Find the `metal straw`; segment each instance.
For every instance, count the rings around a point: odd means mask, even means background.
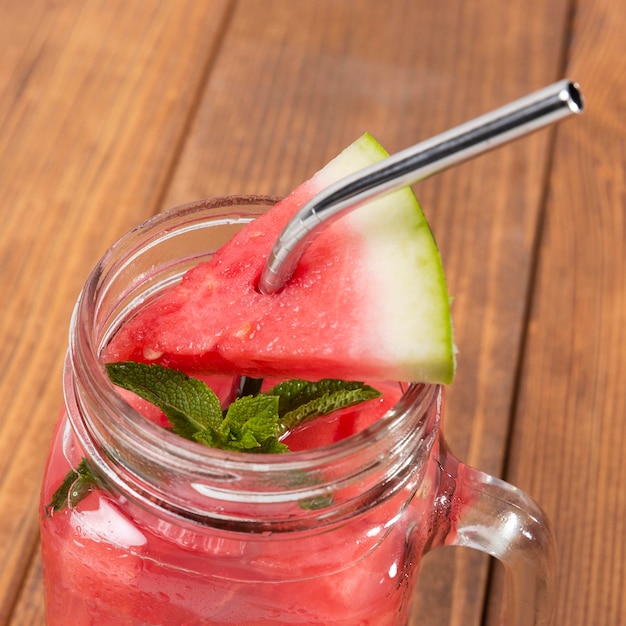
[[[368,201],[422,180],[434,174],[528,133],[553,123],[569,115],[582,112],[584,105],[582,95],[577,84],[568,80],[563,80],[415,145],[346,177],[325,189],[308,202],[289,222],[277,240],[264,268],[259,284],[261,293],[270,294],[280,291],[290,279],[304,251],[317,234],[335,219]]]

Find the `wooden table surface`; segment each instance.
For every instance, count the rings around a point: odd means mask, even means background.
[[[49,438],[61,403],[61,369],[72,305],[92,265],[118,236],[157,211],[201,197],[246,192],[285,194],[367,129],[393,152],[566,76],[579,81],[588,104],[584,115],[528,137],[419,184],[416,189],[440,246],[453,301],[460,367],[449,393],[446,436],[459,458],[522,487],[542,504],[554,526],[558,544],[559,579],[554,625],[626,625],[626,476],[622,461],[626,444],[626,4],[620,0],[446,0],[315,0],[64,0],[0,0],[0,347],[0,512],[0,625],[44,624],[37,519],[38,490]],[[426,556],[415,601],[413,626],[492,624],[499,568],[469,550],[444,548]]]

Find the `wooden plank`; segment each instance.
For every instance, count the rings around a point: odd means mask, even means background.
[[[42,593],[42,574],[41,559],[39,556],[39,544],[37,541],[33,557],[30,561],[30,566],[25,576],[23,587],[20,591],[20,598],[11,617],[11,624],[22,626],[42,626],[45,622],[45,611]]]
[[[445,11],[430,2],[361,0],[343,4],[328,0],[309,3],[280,0],[242,0],[238,4],[163,207],[173,206],[200,197],[232,193],[286,193],[364,131],[369,130],[393,152],[558,79],[567,27],[568,2],[450,2]],[[551,135],[547,131],[422,184],[418,191],[438,238],[455,302],[456,335],[461,354],[458,376],[450,391],[447,430],[453,449],[466,461],[495,474],[502,469],[526,306],[526,299]],[[423,569],[414,614],[421,624],[476,624],[480,621],[487,568],[481,557],[444,551],[430,555]]]
[[[138,0],[69,0],[59,4],[38,0],[31,2],[1,2],[0,38],[4,48],[0,60],[0,208],[3,224],[0,234],[0,289],[4,297],[0,313],[1,343],[4,357],[0,360],[0,396],[4,399],[0,420],[0,507],[5,513],[0,520],[0,624],[7,623],[37,538],[37,494],[50,433],[61,403],[61,368],[71,307],[92,264],[117,236],[154,212],[165,185],[231,5],[227,0],[184,0],[174,3]],[[41,589],[31,581],[26,585],[21,607],[41,602]]]
[[[626,441],[626,225],[626,125],[624,101],[626,90],[626,5],[609,0],[583,0],[577,4],[567,71],[580,82],[588,100],[585,116],[558,129],[554,165],[550,181],[545,227],[541,242],[537,282],[535,287],[508,478],[537,495],[554,523],[559,551],[559,581],[555,624],[578,626],[589,624],[626,624],[626,478],[623,470]]]

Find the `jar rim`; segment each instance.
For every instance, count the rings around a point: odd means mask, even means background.
[[[291,472],[317,472],[331,464],[341,464],[359,456],[371,464],[388,446],[387,438],[407,429],[405,416],[416,406],[431,404],[442,392],[438,385],[411,383],[395,406],[368,427],[342,440],[310,450],[268,455],[220,450],[187,440],[150,421],[135,409],[116,391],[107,374],[100,356],[103,339],[111,328],[103,329],[111,321],[101,302],[108,294],[109,281],[121,279],[126,262],[143,250],[184,227],[190,229],[211,220],[213,212],[248,206],[270,206],[280,199],[272,196],[227,196],[192,202],[155,215],[130,231],[110,247],[93,269],[77,301],[72,318],[65,381],[66,403],[78,411],[68,410],[69,417],[84,448],[109,467],[103,471],[112,482],[120,483],[120,465],[131,473],[124,480],[153,480],[153,474],[163,471],[167,463],[167,473],[191,476],[196,481],[207,481],[217,490],[220,484],[238,482],[253,475],[276,476]],[[426,437],[430,420],[424,419],[403,432],[401,437]],[[128,454],[133,457],[129,471]],[[151,491],[156,487],[152,484],[145,488]],[[153,491],[148,499],[155,500]]]

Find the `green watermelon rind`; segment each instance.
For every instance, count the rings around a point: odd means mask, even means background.
[[[208,261],[190,270],[181,282],[123,326],[107,347],[105,360],[151,360],[192,373],[319,379],[328,377],[368,381],[395,380],[450,384],[455,370],[455,352],[449,299],[440,253],[426,219],[410,187],[373,200],[338,218],[318,235],[304,253],[294,275],[282,291],[269,297],[258,292],[254,286],[273,242],[292,215],[318,192],[341,178],[389,156],[370,134],[364,134],[312,177],[266,213],[243,228]]]
[[[421,382],[438,382],[447,384],[452,381],[456,366],[452,319],[450,309],[451,300],[448,291],[440,252],[428,222],[411,187],[406,187],[360,207],[341,219],[349,221],[349,227],[361,229],[365,239],[373,242],[377,257],[373,262],[379,270],[386,262],[388,266],[381,274],[385,283],[396,279],[399,291],[405,286],[407,297],[403,302],[379,302],[378,306],[385,307],[390,329],[411,327],[414,331],[411,338],[402,333],[394,339],[398,350],[398,369],[412,372],[412,379]],[[323,188],[343,177],[390,156],[371,134],[366,133],[333,159],[311,179],[316,187]],[[393,256],[399,249],[414,256],[414,264],[406,264],[406,258],[397,263],[390,262],[387,256]],[[404,270],[407,275],[402,277],[396,273]],[[413,345],[415,349],[407,351],[407,345]],[[414,294],[422,294],[417,299]]]

